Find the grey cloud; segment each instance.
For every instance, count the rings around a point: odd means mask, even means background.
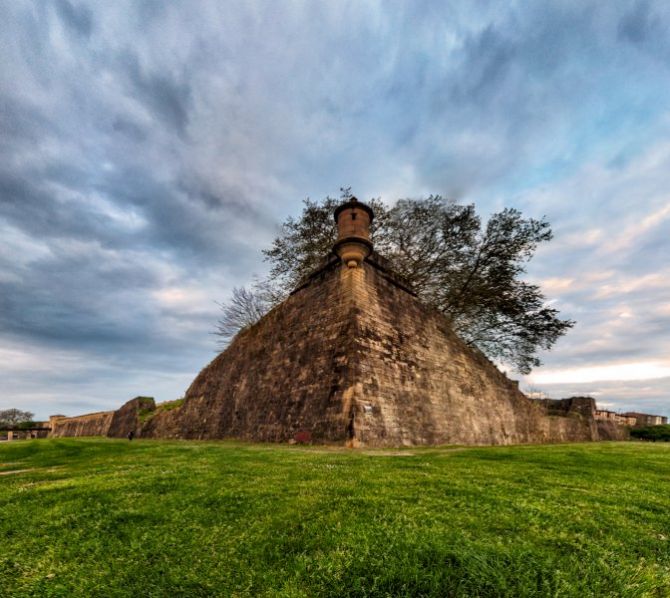
[[[112,262],[109,257],[105,258],[90,247],[40,259],[32,263],[28,272],[19,272],[21,286],[18,290],[15,285],[2,284],[1,296],[0,329],[10,334],[65,347],[89,347],[109,350],[112,344],[135,342],[145,336],[153,318],[141,302],[135,302],[143,296],[143,291],[155,285],[152,273],[138,265]]]
[[[166,124],[172,127],[181,135],[185,134],[189,119],[192,91],[187,81],[178,81],[164,73],[151,72],[141,67],[135,55],[128,53],[121,57],[133,91],[133,96],[143,101],[158,118],[158,126]]]
[[[3,394],[0,398],[0,408],[19,407],[33,410],[39,419],[46,419],[50,414],[61,413],[72,415],[115,408],[127,400],[139,394],[154,396],[159,402],[180,397],[190,382],[193,369],[199,366],[202,358],[187,351],[182,353],[180,361],[137,365],[131,361],[119,362],[117,350],[106,355],[95,356],[88,353],[54,352],[33,346],[19,346],[19,350],[36,353],[40,359],[30,372],[20,369],[3,378]],[[43,369],[45,363],[54,364],[51,369]],[[48,378],[48,384],[43,383]]]
[[[77,34],[85,37],[89,37],[93,29],[93,20],[91,12],[86,6],[74,4],[68,0],[55,0],[54,5],[59,16],[66,26]]]
[[[10,222],[20,223],[21,227],[37,236],[76,237],[89,237],[95,234],[96,225],[90,214],[79,212],[75,213],[63,207],[59,207],[49,191],[33,173],[28,173],[24,176],[17,175],[10,172],[0,172],[0,193],[3,200],[0,206],[0,214]],[[65,182],[75,174],[65,167],[60,174],[60,181]]]
[[[668,248],[668,222],[661,224],[656,228],[645,233],[633,247],[627,249],[622,257],[622,267],[628,272],[638,274],[657,271],[663,262],[663,256]]]
[[[147,130],[131,120],[122,117],[118,117],[113,121],[112,126],[113,130],[118,133],[124,135],[132,142],[137,143],[141,143],[147,140],[148,134]]]
[[[53,134],[57,132],[57,127],[43,114],[39,111],[18,103],[14,98],[5,96],[0,98],[0,121],[3,133],[0,139],[0,147],[9,150],[16,149],[15,143],[21,146],[33,145],[43,138],[47,132]]]
[[[670,300],[670,291],[666,289],[642,289],[628,293],[615,293],[605,298],[598,297],[598,284],[593,282],[593,287],[575,292],[565,292],[560,295],[559,307],[565,316],[577,320],[577,326],[560,342],[556,353],[549,353],[544,360],[550,366],[555,365],[557,358],[563,366],[626,360],[633,361],[643,361],[654,360],[670,351],[670,340],[667,333],[670,328],[670,316],[658,310]]]
[[[207,335],[217,314],[212,302],[265,268],[260,253],[287,214],[297,214],[302,197],[319,198],[347,184],[364,196],[440,193],[475,201],[483,214],[517,201],[525,185],[557,187],[561,167],[566,174],[613,148],[606,160],[615,171],[631,167],[639,139],[630,139],[631,133],[654,129],[670,95],[654,86],[660,68],[647,57],[663,48],[664,4],[640,2],[627,12],[618,7],[559,3],[519,9],[489,5],[427,3],[396,6],[365,4],[314,6],[204,2],[194,5],[148,2],[80,3],[58,0],[32,6],[6,4],[0,10],[9,26],[0,33],[7,58],[0,76],[0,223],[44,245],[49,254],[16,264],[0,255],[1,300],[0,333],[13,341],[80,352],[83,360],[107,353],[109,366],[88,369],[90,380],[109,381],[132,361],[145,372],[133,378],[139,384],[163,384],[152,368],[178,367],[195,370],[209,359],[214,343]],[[559,308],[581,323],[545,361],[564,364],[660,354],[665,317],[651,311],[604,349],[588,343],[605,330],[617,299],[593,299],[598,287],[557,295]],[[602,257],[594,247],[548,249],[530,270],[542,276],[584,275],[608,267],[622,277],[653,272],[668,246],[660,229],[651,231],[620,254]],[[560,237],[596,225],[615,233],[629,207],[623,199],[580,189],[518,201],[525,214],[548,214]],[[203,297],[184,303],[156,300],[156,294],[172,289],[201,289]],[[625,295],[643,313],[647,303],[665,297],[659,289]],[[616,139],[603,137],[624,111],[632,125]],[[642,93],[631,98],[620,93],[633,75]],[[76,387],[71,380],[59,382],[60,393]],[[55,40],[54,26],[70,33]]]
[[[517,57],[517,45],[510,39],[505,37],[491,25],[481,32],[469,37],[463,47],[464,61],[463,77],[459,86],[452,90],[453,100],[458,103],[464,103],[470,105],[474,102],[488,104],[495,101],[497,96],[497,92]]]
[[[663,66],[667,69],[670,56],[670,14],[665,3],[646,0],[638,0],[629,11],[622,16],[618,25],[618,39],[642,52],[658,61],[659,66]]]
[[[235,222],[245,218],[261,223],[265,219],[237,195],[228,200],[223,195],[186,187],[178,181],[173,187],[156,181],[142,169],[131,167],[107,174],[92,184],[88,173],[76,167],[62,165],[58,168],[50,167],[48,173],[30,171],[20,174],[0,170],[0,216],[40,238],[68,238],[97,242],[105,247],[123,249],[161,249],[170,253],[178,260],[190,262],[192,267],[208,264],[209,260],[222,252],[237,257],[232,261],[242,273],[257,256],[241,239],[236,241],[232,236]],[[96,191],[124,214],[134,209],[145,224],[130,229],[101,212],[85,197]],[[64,203],[56,200],[54,183],[80,194],[82,199]],[[271,224],[266,218],[266,226],[270,228]]]
[[[632,9],[621,18],[618,28],[618,33],[621,38],[634,43],[638,44],[646,40],[649,36],[654,34],[655,30],[658,25],[652,14],[650,4],[647,0],[638,0]]]

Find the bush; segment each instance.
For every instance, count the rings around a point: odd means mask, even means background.
[[[631,437],[636,439],[654,441],[670,441],[670,425],[657,425],[631,429]]]
[[[40,423],[33,421],[24,421],[24,422],[17,423],[16,428],[23,430],[32,428],[36,427],[40,427]]]

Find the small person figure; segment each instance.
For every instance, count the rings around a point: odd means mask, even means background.
[[[135,435],[135,434],[134,430],[132,430],[128,433],[127,437],[129,441],[132,441]]]

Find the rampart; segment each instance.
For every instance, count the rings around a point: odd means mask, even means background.
[[[130,432],[137,433],[141,428],[141,417],[143,412],[155,409],[155,404],[153,398],[145,397],[137,397],[125,403],[120,409],[114,411],[98,412],[74,417],[56,416],[51,417],[49,423],[50,428],[49,437],[83,437],[88,436],[127,437]]]
[[[520,392],[516,383],[500,372],[482,353],[469,347],[453,333],[443,315],[424,306],[372,259],[355,268],[342,267],[336,259],[326,263],[291,296],[251,328],[238,335],[229,348],[205,367],[187,391],[184,401],[170,409],[155,406],[152,399],[136,398],[111,415],[104,435],[122,437],[133,431],[137,437],[210,439],[237,438],[255,441],[285,442],[305,433],[315,442],[375,446],[438,444],[502,444],[582,441],[625,438],[626,428],[595,420],[595,401],[589,397],[533,401]],[[91,428],[70,426],[74,436]]]
[[[51,430],[48,437],[99,436],[107,436],[110,425],[115,412],[113,411],[91,413],[73,417],[56,416],[51,417],[49,423]]]
[[[357,268],[344,269],[332,259],[284,302],[253,327],[237,336],[232,345],[200,373],[178,406],[168,410],[137,399],[121,408],[114,416],[120,427],[110,426],[109,435],[125,436],[131,428],[139,438],[239,438],[258,441],[285,442],[306,431],[315,442],[376,446],[432,444],[499,444],[583,441],[625,438],[625,428],[594,420],[595,402],[590,396],[558,400],[531,401],[481,353],[466,346],[452,331],[442,315],[425,307],[382,269],[367,261]]]
[[[373,250],[369,232],[374,213],[352,197],[334,211],[339,236],[330,255],[282,302],[252,326],[239,333],[228,347],[200,372],[186,392],[183,401],[157,407],[150,398],[137,397],[112,414],[99,415],[97,424],[85,421],[63,424],[60,429],[77,435],[97,427],[107,436],[122,437],[132,433],[141,437],[210,439],[229,438],[278,443],[306,437],[321,443],[376,446],[455,444],[482,445],[596,440],[618,435],[615,424],[595,421],[595,401],[587,396],[560,400],[530,401],[483,353],[456,336],[446,316],[422,303],[407,283],[397,276],[388,262]]]

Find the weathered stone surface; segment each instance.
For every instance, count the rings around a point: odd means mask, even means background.
[[[153,411],[156,407],[154,399],[150,397],[137,397],[127,402],[119,409],[115,411],[106,436],[123,438],[128,436],[130,432],[137,434],[141,434],[141,427],[140,414],[144,411]]]
[[[71,437],[94,436],[106,436],[113,417],[115,412],[112,411],[87,414],[75,417],[65,417],[51,418],[50,423],[51,430],[48,435],[51,437]]]
[[[596,420],[599,440],[626,440],[630,439],[630,431],[629,427],[617,424],[613,422],[607,421]]]
[[[387,263],[374,254],[358,268],[348,268],[335,258],[329,260],[285,301],[253,327],[239,335],[228,348],[200,373],[186,393],[186,402],[180,409],[157,414],[143,427],[142,436],[197,438],[236,438],[265,441],[288,441],[301,431],[308,431],[315,442],[349,443],[353,445],[388,446],[423,444],[498,444],[590,440],[599,438],[591,407],[580,400],[558,405],[548,415],[548,406],[531,401],[479,351],[471,349],[454,334],[443,316],[421,304],[389,270]]]
[[[562,400],[531,401],[518,390],[518,385],[499,371],[482,353],[469,347],[454,334],[444,316],[423,305],[375,252],[357,267],[349,267],[334,255],[325,261],[320,269],[307,278],[291,296],[252,327],[238,335],[229,347],[200,372],[186,393],[184,403],[172,410],[156,409],[152,399],[137,397],[115,412],[72,418],[59,422],[53,435],[99,434],[124,438],[132,430],[141,437],[206,439],[235,438],[257,441],[286,442],[308,436],[313,442],[376,446],[443,444],[502,444],[623,439],[626,430],[594,420],[595,402],[586,396]]]
[[[217,438],[230,437],[266,441],[287,441],[301,430],[310,430],[313,440],[343,442],[347,439],[348,412],[343,412],[344,394],[351,394],[356,320],[354,316],[353,296],[347,285],[347,268],[340,265],[339,260],[331,260],[330,265],[313,277],[310,283],[269,313],[256,325],[237,336],[230,346],[201,372],[187,391],[185,404],[181,408],[165,413],[157,413],[142,432],[143,436],[177,436],[187,438]]]
[[[549,414],[554,415],[566,415],[578,413],[588,418],[594,418],[596,410],[596,401],[591,397],[571,397],[563,399],[536,399],[536,401],[544,406]]]
[[[113,411],[92,413],[74,417],[67,417],[59,416],[51,418],[49,424],[51,428],[48,436],[53,437],[103,436],[114,437],[126,437],[131,430],[137,434],[141,433],[140,413],[144,411],[150,411],[155,409],[154,399],[147,397],[136,397],[123,405],[120,409]]]
[[[582,422],[548,418],[544,409],[530,401],[518,389],[517,384],[506,377],[480,352],[467,346],[450,328],[443,315],[425,306],[370,261],[360,268],[351,271],[353,298],[357,307],[356,384],[352,391],[354,441],[367,445],[460,444],[502,444],[594,439],[594,429]]]

